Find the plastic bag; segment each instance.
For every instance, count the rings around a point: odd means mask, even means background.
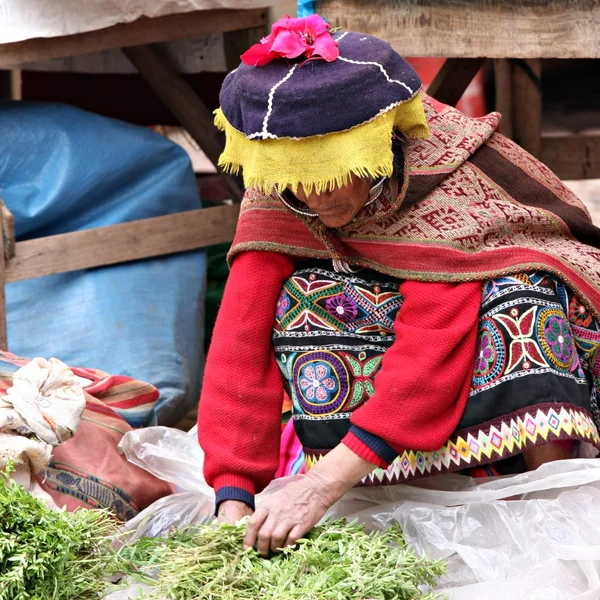
[[[598,600],[600,596],[600,461],[593,459],[575,459],[545,464],[536,471],[482,482],[457,475],[445,475],[426,479],[418,484],[354,489],[331,508],[326,516],[356,518],[372,529],[383,529],[396,520],[402,525],[406,539],[416,550],[448,561],[448,573],[441,579],[438,591],[455,600]],[[121,445],[129,459],[161,478],[168,478],[185,492],[161,499],[125,525],[135,535],[163,535],[170,529],[211,518],[214,511],[214,495],[202,478],[202,453],[194,436],[165,428],[150,428],[127,433]],[[273,482],[257,499],[258,505],[294,478],[284,478]],[[125,600],[129,596],[112,594],[109,600]]]

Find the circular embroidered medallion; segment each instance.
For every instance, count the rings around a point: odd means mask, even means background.
[[[325,302],[325,307],[327,311],[337,319],[345,323],[352,321],[357,317],[358,311],[358,306],[354,300],[346,294],[339,294],[328,298]]]
[[[347,399],[349,391],[349,377],[347,369],[341,360],[331,352],[324,351],[320,352],[315,351],[299,355],[295,362],[293,369],[293,383],[299,403],[306,414],[318,416],[323,416],[337,412],[343,407]]]
[[[574,356],[575,352],[572,333],[569,325],[562,310],[547,308],[540,312],[538,319],[537,330],[538,340],[547,360],[555,367],[569,372],[573,364]]]
[[[503,373],[505,364],[506,352],[503,337],[493,320],[487,318],[482,321],[480,325],[479,330],[472,386],[478,388],[487,385],[496,380]]]

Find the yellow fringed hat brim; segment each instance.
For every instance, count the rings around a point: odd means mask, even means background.
[[[428,138],[429,132],[419,92],[409,100],[391,108],[370,121],[344,131],[299,139],[287,138],[251,140],[229,123],[220,108],[215,111],[215,125],[226,134],[226,147],[219,160],[219,166],[228,172],[238,174],[243,171],[244,185],[270,193],[276,185],[281,189],[290,186],[294,192],[301,183],[307,194],[313,191],[320,193],[348,183],[352,175],[373,178],[393,175],[393,157],[391,143],[393,130],[398,130],[407,138]]]

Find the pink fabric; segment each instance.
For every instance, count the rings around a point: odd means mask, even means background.
[[[293,421],[290,419],[283,429],[281,440],[280,453],[280,462],[279,467],[275,475],[275,479],[291,475],[304,473],[304,456],[303,449],[296,435],[293,425]]]

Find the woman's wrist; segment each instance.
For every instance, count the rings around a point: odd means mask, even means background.
[[[376,465],[367,461],[359,456],[343,444],[340,444],[325,456],[306,475],[307,483],[314,484],[319,493],[324,494],[328,504],[333,504],[367,475],[375,469]]]

